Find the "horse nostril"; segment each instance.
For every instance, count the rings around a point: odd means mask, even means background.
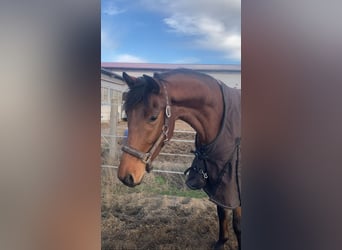
[[[126,184],[128,186],[132,187],[135,186],[133,177],[130,173],[129,175],[127,175],[123,181],[125,185]]]

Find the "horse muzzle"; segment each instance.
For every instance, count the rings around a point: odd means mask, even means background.
[[[128,174],[130,175],[128,175],[124,178],[120,180],[127,186],[132,187],[133,187],[137,185],[137,184],[134,183],[134,179],[133,179],[132,175]]]

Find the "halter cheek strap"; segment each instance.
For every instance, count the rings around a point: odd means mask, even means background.
[[[147,173],[148,172],[150,172],[152,168],[151,168],[150,164],[151,164],[153,154],[154,154],[158,147],[162,142],[167,143],[165,142],[169,141],[168,135],[169,129],[169,120],[171,116],[171,107],[169,103],[168,95],[167,90],[165,84],[163,84],[164,90],[166,97],[166,104],[164,122],[161,133],[157,140],[156,140],[151,148],[148,152],[142,152],[128,145],[124,145],[121,150],[141,160],[146,166]]]

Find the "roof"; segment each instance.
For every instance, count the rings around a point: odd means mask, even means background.
[[[123,81],[124,79],[119,75],[111,71],[105,69],[101,67],[101,74],[104,74],[110,77],[118,79]]]
[[[241,65],[237,64],[169,64],[163,63],[159,64],[155,63],[128,63],[108,62],[101,62],[101,68],[107,69],[126,70],[148,70],[163,71],[170,70],[178,68],[187,68],[195,70],[211,72],[241,72]]]

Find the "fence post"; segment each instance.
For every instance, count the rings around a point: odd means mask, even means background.
[[[110,128],[109,133],[111,136],[109,142],[110,140],[110,146],[109,144],[110,150],[109,148],[109,153],[107,161],[108,162],[111,164],[113,164],[117,159],[117,138],[115,137],[117,129],[118,113],[118,103],[116,99],[117,98],[112,97],[111,101],[110,120],[109,126]]]

